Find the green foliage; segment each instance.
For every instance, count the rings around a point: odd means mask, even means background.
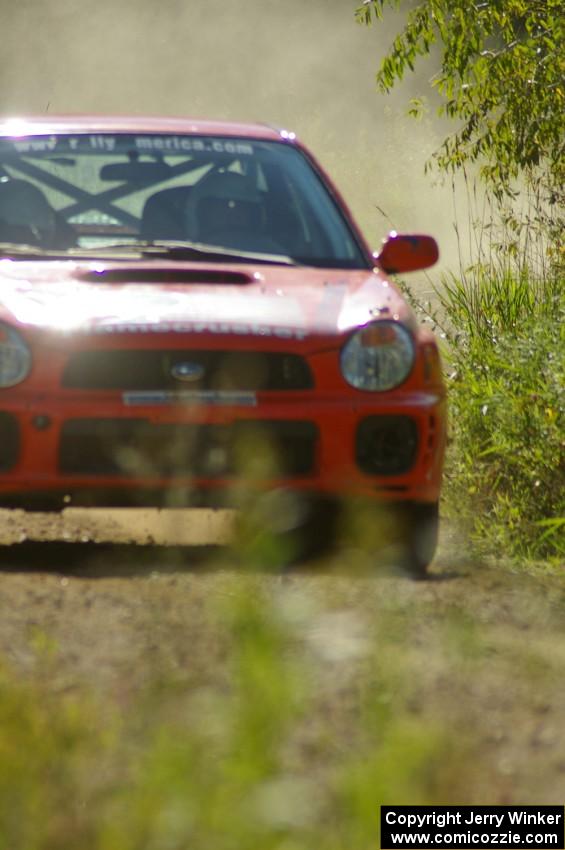
[[[88,701],[78,701],[71,695],[54,693],[47,685],[48,679],[41,677],[36,686],[30,687],[16,683],[6,670],[0,668],[0,833],[2,845],[13,850],[70,850],[77,833],[82,836],[81,847],[88,850],[93,847],[94,826],[76,791],[77,785],[96,802],[99,788],[89,769],[96,758],[102,772],[108,735]]]
[[[477,183],[470,184],[466,166],[475,162],[493,201],[482,200],[483,217],[468,226],[472,266],[447,280],[443,289],[438,291],[451,374],[449,387],[453,442],[447,476],[446,501],[458,518],[465,517],[473,537],[491,552],[503,549],[518,557],[555,557],[563,554],[564,500],[563,389],[565,352],[562,325],[564,307],[563,190],[565,183],[565,12],[561,0],[498,0],[470,3],[465,0],[417,0],[409,5],[402,30],[395,38],[377,74],[378,86],[386,94],[414,67],[418,58],[430,54],[440,65],[431,82],[440,99],[440,114],[459,122],[435,156],[440,168],[464,175],[470,208],[477,208]],[[366,0],[356,14],[365,25],[382,18],[387,8],[399,9],[399,0]],[[410,113],[418,117],[424,107],[421,99],[411,100]]]
[[[565,342],[565,290],[562,277],[548,277],[536,281],[524,274],[520,278],[510,268],[487,271],[475,268],[460,279],[450,276],[438,292],[443,315],[441,321],[447,344],[452,439],[444,497],[447,511],[466,524],[474,541],[485,552],[529,559],[558,558],[565,555],[565,495],[563,485],[565,478]]]
[[[440,50],[440,67],[430,83],[441,98],[440,114],[456,119],[461,124],[454,134],[446,139],[436,157],[442,168],[457,169],[467,162],[479,161],[483,167],[483,174],[495,187],[509,189],[512,178],[522,174],[534,176],[537,171],[544,176],[549,200],[558,203],[564,181],[565,99],[565,12],[561,0],[498,0],[470,3],[466,0],[422,0],[410,5],[403,30],[397,35],[377,74],[377,82],[382,92],[389,92],[408,70],[413,71],[418,57]],[[365,25],[383,17],[386,8],[400,8],[399,0],[366,0],[356,14]],[[412,111],[419,111],[413,103]]]

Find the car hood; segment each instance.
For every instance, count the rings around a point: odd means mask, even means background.
[[[415,327],[415,317],[395,286],[376,270],[337,270],[292,266],[188,263],[152,261],[107,263],[99,262],[0,260],[0,316],[21,325],[53,332],[78,333],[188,332],[268,336],[300,340],[312,337],[335,337],[376,318],[393,318]]]

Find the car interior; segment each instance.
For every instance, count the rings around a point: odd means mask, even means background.
[[[49,250],[104,248],[142,241],[195,242],[228,250],[287,256],[299,261],[331,260],[342,255],[347,263],[354,262],[354,249],[344,237],[344,229],[328,198],[303,164],[287,169],[269,157],[209,152],[200,154],[165,156],[160,152],[88,150],[86,155],[53,153],[50,148],[47,152],[16,154],[10,149],[0,159],[0,241]]]
[[[258,191],[252,184],[250,179],[240,174],[221,171],[214,171],[197,184],[163,189],[150,195],[144,204],[139,222],[138,238],[146,241],[161,240],[188,240],[244,250],[296,254],[301,254],[304,246],[303,227],[297,214],[288,203],[277,203],[270,193]],[[5,179],[0,182],[0,241],[22,243],[45,248],[66,248],[77,244],[77,233],[61,214],[55,211],[39,188],[25,179]]]
[[[40,189],[26,180],[14,179],[1,179],[0,184],[0,242],[13,242],[48,248],[53,247],[62,248],[71,247],[76,241],[73,228],[53,209]]]

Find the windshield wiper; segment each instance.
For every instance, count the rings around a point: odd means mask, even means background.
[[[110,243],[88,247],[73,246],[65,248],[48,248],[24,243],[0,242],[0,257],[15,258],[26,258],[52,260],[102,258],[108,258],[117,255],[121,258],[129,256],[133,259],[140,256],[182,261],[186,260],[226,262],[235,261],[256,264],[302,266],[342,269],[359,268],[355,263],[342,260],[312,257],[292,257],[285,255],[246,251],[201,243],[175,240],[136,240],[129,242]]]
[[[96,246],[92,253],[138,253],[145,257],[156,257],[177,260],[214,260],[220,262],[238,261],[274,265],[297,265],[291,257],[285,255],[246,251],[191,241],[165,240],[137,240],[132,242],[127,242]]]
[[[90,258],[107,258],[116,255],[122,256],[157,258],[181,261],[186,260],[195,260],[223,262],[238,261],[244,263],[275,265],[297,265],[296,261],[289,256],[259,252],[253,252],[194,242],[170,240],[159,240],[151,241],[135,240],[137,241],[103,244],[90,247],[46,248],[23,243],[0,242],[0,256],[9,257],[53,259]]]

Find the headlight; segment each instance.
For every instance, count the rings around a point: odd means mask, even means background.
[[[370,391],[386,391],[399,385],[408,377],[414,362],[414,344],[410,333],[404,326],[396,322],[386,321],[376,321],[361,328],[351,336],[341,352],[341,371],[346,381],[355,388]]]
[[[4,322],[0,322],[0,388],[14,386],[26,378],[31,368],[31,353],[27,344],[18,331]]]

